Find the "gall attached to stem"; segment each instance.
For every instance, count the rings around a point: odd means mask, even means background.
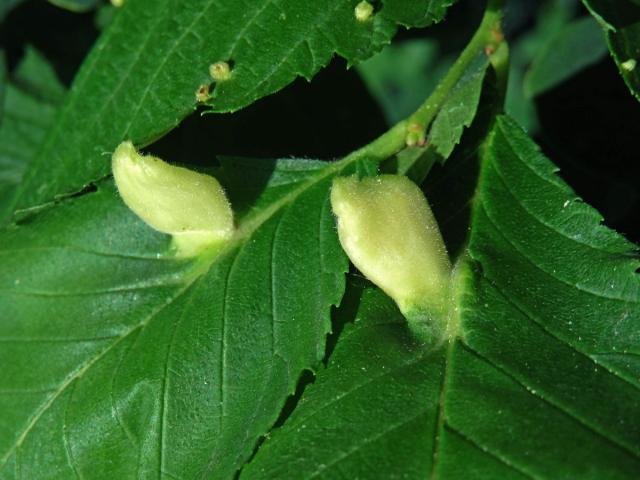
[[[331,192],[331,206],[336,217],[340,243],[352,262],[366,277],[389,295],[396,303],[412,328],[421,338],[436,341],[446,338],[448,325],[447,311],[450,303],[450,289],[451,265],[435,218],[421,190],[405,176],[382,175],[377,177],[367,177],[360,180],[356,176],[335,178]]]

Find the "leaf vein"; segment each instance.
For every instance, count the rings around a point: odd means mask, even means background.
[[[580,349],[569,340],[559,335],[546,326],[541,320],[537,319],[508,295],[500,286],[485,275],[490,285],[510,304],[548,335],[557,340],[569,348],[583,356],[610,373],[622,381],[639,390],[640,386],[632,383],[611,370],[606,366],[601,364],[595,360],[592,356]],[[512,245],[514,249],[518,250],[502,232],[492,219],[487,215],[490,221],[494,226],[498,234],[502,236],[506,241]],[[524,259],[536,267],[535,263],[520,252]],[[544,270],[540,269],[545,274],[554,278]]]
[[[445,428],[455,435],[459,436],[462,439],[484,454],[497,461],[512,470],[513,470],[522,475],[533,480],[541,478],[518,467],[514,463],[488,448],[481,445],[478,441],[463,433],[455,427],[447,423]]]
[[[431,472],[429,476],[431,480],[435,480],[437,470],[438,462],[440,458],[440,444],[443,434],[444,425],[446,420],[445,411],[445,406],[448,387],[448,377],[450,373],[450,366],[451,360],[455,346],[456,341],[450,341],[447,350],[444,365],[444,370],[440,387],[440,393],[438,403],[438,407],[436,415],[436,420],[434,440],[434,444],[432,454],[432,464]]]
[[[640,460],[640,455],[616,439],[609,437],[597,428],[570,411],[560,404],[556,404],[554,400],[543,395],[537,390],[533,390],[517,377],[517,374],[507,367],[499,365],[494,361],[469,345],[464,341],[460,341],[465,349],[509,378],[529,394],[555,410],[564,414],[567,418],[571,419],[603,440],[608,444],[633,457]]]
[[[410,423],[426,413],[422,410],[398,422],[386,427],[381,431],[375,434],[365,438],[360,441],[354,446],[348,450],[340,453],[335,459],[318,467],[308,478],[312,478],[316,477],[326,470],[351,456],[359,450],[383,437],[388,434]]]
[[[11,455],[20,446],[42,416],[51,406],[54,402],[70,385],[74,380],[79,379],[98,361],[108,353],[116,346],[139,328],[150,321],[154,317],[177,299],[186,289],[186,287],[177,291],[175,296],[153,311],[138,324],[132,327],[103,350],[89,360],[85,362],[68,375],[51,396],[48,397],[37,409],[23,430],[14,442],[0,459],[0,469],[4,466]]]
[[[421,352],[421,353],[407,361],[388,369],[384,370],[383,373],[369,377],[363,382],[356,384],[339,395],[335,396],[306,415],[296,419],[295,425],[306,421],[333,404],[365,387],[369,384],[373,382],[412,366],[422,360],[428,352]]]
[[[496,230],[516,252],[536,269],[546,276],[556,280],[560,283],[595,297],[602,299],[606,299],[628,303],[635,303],[635,299],[628,299],[591,290],[578,284],[573,284],[563,278],[554,275],[546,270],[536,262],[526,255],[522,249],[516,245],[512,239],[507,234],[491,216],[487,207],[483,205],[483,209],[485,212],[487,217]],[[480,202],[484,204],[485,203],[481,198]]]
[[[593,250],[610,254],[619,252],[612,252],[608,250],[580,240],[571,237],[564,232],[555,228],[542,220],[532,213],[520,200],[512,191],[509,186],[499,165],[498,159],[494,156],[494,164],[496,172],[501,179],[508,193],[515,198],[517,203],[532,217],[538,222],[553,232],[558,234],[573,242],[583,245]],[[572,193],[569,188],[557,183],[542,175],[519,155],[507,133],[503,131],[503,135],[506,139],[509,147],[514,157],[523,165],[537,177],[559,190],[563,191],[564,194],[568,195]],[[602,226],[599,221],[596,226],[600,227]]]

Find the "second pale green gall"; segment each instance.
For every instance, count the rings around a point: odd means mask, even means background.
[[[446,329],[446,318],[441,318],[449,300],[450,262],[437,223],[422,191],[406,177],[393,175],[383,175],[361,179],[354,176],[335,178],[331,192],[331,205],[337,220],[339,238],[343,248],[355,266],[371,281],[393,298],[410,322],[419,323],[440,322],[440,325],[431,325],[430,330],[437,330],[440,337]]]

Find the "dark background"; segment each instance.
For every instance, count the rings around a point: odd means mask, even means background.
[[[263,157],[300,156],[327,159],[339,157],[361,146],[387,130],[388,126],[380,108],[370,95],[355,69],[347,70],[343,59],[335,60],[310,82],[298,80],[278,94],[263,99],[235,115],[192,115],[178,128],[153,145],[149,149],[173,160],[188,162],[215,154],[226,154]],[[535,99],[541,129],[535,139],[560,169],[560,174],[583,199],[601,212],[606,224],[640,244],[640,105],[629,92],[609,56]],[[0,29],[0,45],[5,50],[10,70],[20,60],[25,45],[31,44],[52,62],[61,80],[69,86],[84,57],[99,34],[99,24],[108,20],[109,10],[79,14],[66,11],[39,0],[32,0],[23,3],[10,13]],[[399,32],[396,41],[437,36],[452,52],[462,47],[477,24],[480,2],[461,1],[450,10],[445,22],[428,29]],[[515,42],[533,26],[537,1],[513,1],[507,30],[509,42]]]

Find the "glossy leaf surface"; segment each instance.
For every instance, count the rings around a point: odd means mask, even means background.
[[[1,237],[0,310],[4,313],[0,328],[0,363],[5,367],[0,382],[0,478],[54,478],[80,476],[91,478],[140,478],[148,475],[229,478],[248,459],[258,439],[276,419],[288,394],[292,393],[302,370],[314,368],[324,355],[325,336],[329,330],[329,308],[341,299],[347,262],[337,242],[328,200],[328,188],[337,169],[320,162],[299,160],[261,161],[253,184],[247,184],[241,162],[229,160],[225,161],[223,174],[235,203],[251,201],[254,208],[240,220],[238,236],[219,257],[186,261],[167,256],[168,237],[150,229],[122,204],[111,182],[101,182],[97,191],[64,202],[25,219],[24,223],[4,230]],[[233,179],[242,177],[244,189],[233,189]]]
[[[37,154],[38,149],[41,145],[48,129],[52,126],[60,104],[64,97],[65,91],[48,62],[35,49],[29,48],[15,72],[7,78],[4,87],[4,94],[0,96],[2,103],[2,114],[0,118],[0,210],[9,206],[26,170]]]
[[[428,351],[412,342],[406,324],[390,302],[380,293],[365,287],[354,322],[346,326],[327,367],[306,391],[285,426],[273,431],[244,473],[243,478],[277,478],[294,471],[302,478],[366,477],[371,476],[456,479],[461,478],[633,478],[640,466],[640,395],[636,357],[640,347],[637,322],[640,317],[640,279],[635,271],[639,263],[632,253],[634,246],[600,224],[599,214],[579,200],[555,173],[554,167],[511,119],[501,117],[491,132],[483,159],[478,192],[474,201],[468,256],[456,280],[459,295],[453,307],[460,322],[458,337],[440,350]]]

